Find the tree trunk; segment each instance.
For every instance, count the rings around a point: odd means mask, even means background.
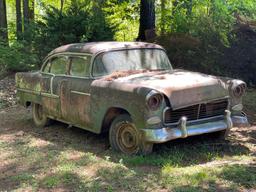
[[[22,23],[21,8],[21,0],[16,0],[16,32],[17,40],[20,40],[21,39],[22,29]]]
[[[144,41],[152,38],[155,37],[155,0],[141,0],[140,5],[140,21],[139,32],[137,40],[140,41]]]
[[[7,21],[6,6],[6,1],[4,0],[0,0],[0,38],[6,42],[7,44],[8,42],[8,30]]]
[[[34,2],[35,4],[34,0],[32,0],[30,5],[29,8],[29,22],[34,22],[34,13],[35,6]]]
[[[64,0],[60,0],[60,11],[61,15],[62,15],[64,4]]]
[[[29,0],[23,0],[23,18],[24,28],[24,32],[25,34],[28,30],[29,20]],[[26,37],[26,34],[25,35]]]
[[[166,4],[166,0],[161,0],[161,21],[160,25],[161,35],[163,35],[165,31],[165,11],[166,7],[165,9]]]
[[[187,7],[186,5],[187,9],[187,16],[191,16],[193,7],[193,0],[188,0],[187,3]]]
[[[172,4],[172,15],[173,17],[176,13],[176,9],[179,3],[179,0],[174,0]]]

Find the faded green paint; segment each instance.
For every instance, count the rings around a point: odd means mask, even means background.
[[[134,76],[128,74],[125,77],[110,79],[104,77],[96,79],[92,78],[88,78],[74,77],[70,75],[55,75],[41,71],[32,73],[17,73],[16,77],[17,95],[21,104],[25,106],[27,102],[32,102],[41,104],[44,108],[44,112],[51,118],[59,120],[91,131],[97,133],[101,132],[109,109],[115,109],[114,114],[110,115],[111,118],[118,113],[118,108],[130,114],[135,124],[138,129],[147,128],[160,128],[164,126],[163,121],[161,123],[154,125],[147,124],[147,120],[151,117],[157,116],[162,120],[164,110],[167,106],[173,109],[177,109],[200,103],[203,103],[222,98],[232,97],[230,93],[230,79],[219,78],[212,76],[180,70],[173,70],[162,72],[157,71],[153,72],[142,72]],[[61,47],[50,53],[46,60],[46,62],[56,55],[75,56],[84,53],[90,53],[94,56],[101,52],[109,50],[137,48],[153,48],[162,49],[161,47],[153,44],[141,43],[129,43],[128,48],[125,43],[108,43],[85,44],[74,44]],[[146,97],[152,89],[164,95],[164,99],[158,110],[154,111],[149,110],[146,104]],[[231,106],[242,101],[240,100],[231,99]],[[70,69],[70,62],[67,62],[66,69]],[[71,74],[68,70],[66,74]]]

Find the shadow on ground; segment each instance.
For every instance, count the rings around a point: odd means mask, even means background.
[[[242,129],[232,133],[228,141],[221,141],[211,137],[211,135],[207,135],[172,141],[164,144],[155,145],[153,154],[146,157],[142,156],[127,156],[113,152],[109,147],[107,134],[96,135],[75,127],[69,128],[64,124],[55,122],[52,126],[41,129],[34,127],[28,110],[22,109],[19,107],[13,107],[1,113],[0,122],[0,148],[5,151],[12,150],[11,154],[6,154],[4,165],[0,166],[0,191],[17,189],[22,186],[29,190],[34,188],[39,189],[59,189],[68,191],[73,190],[77,191],[81,190],[96,191],[109,191],[113,190],[134,191],[159,190],[166,191],[173,182],[165,178],[162,174],[162,167],[166,166],[181,167],[197,166],[224,157],[230,157],[255,153],[246,144],[256,145],[255,137],[256,133],[256,128],[250,130]],[[228,166],[217,173],[218,177],[237,184],[241,187],[248,188],[256,187],[256,178],[251,178],[251,175],[256,175],[256,170],[253,164],[248,165]],[[173,187],[173,191],[196,191],[213,190],[224,191],[231,190],[238,191],[240,189],[224,186],[214,180],[204,180],[205,176],[195,175],[196,179],[200,183],[194,186],[187,186],[183,184]],[[249,178],[241,180],[241,176],[246,177],[247,173]],[[240,134],[240,137],[236,137],[236,134]]]

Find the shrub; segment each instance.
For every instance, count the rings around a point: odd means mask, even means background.
[[[30,52],[28,52],[26,46],[25,48],[23,43],[17,43],[17,42],[9,46],[8,46],[4,43],[0,42],[0,74],[1,72],[10,71],[14,72],[21,71],[25,71],[33,69],[36,67],[37,59],[36,55],[35,55]]]
[[[44,58],[48,52],[57,47],[61,45],[72,43],[92,41],[113,40],[113,33],[112,31],[105,21],[104,14],[99,7],[96,6],[92,8],[87,4],[82,2],[76,1],[72,1],[70,5],[66,10],[62,12],[54,7],[50,6],[45,8],[45,14],[41,21],[36,21],[34,28],[34,46],[36,54],[38,55],[40,59]],[[92,13],[90,9],[95,10]]]

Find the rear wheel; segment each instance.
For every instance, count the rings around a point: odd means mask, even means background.
[[[131,155],[136,154],[147,154],[151,153],[153,148],[153,144],[151,143],[147,143],[142,140],[141,135],[140,133],[132,122],[132,120],[129,115],[125,114],[123,114],[115,118],[111,125],[109,135],[109,139],[111,147],[115,150],[127,154]]]
[[[33,120],[34,124],[38,127],[43,127],[47,126],[50,122],[50,120],[46,115],[44,112],[43,107],[42,105],[35,103],[33,103],[32,106],[32,112]]]

